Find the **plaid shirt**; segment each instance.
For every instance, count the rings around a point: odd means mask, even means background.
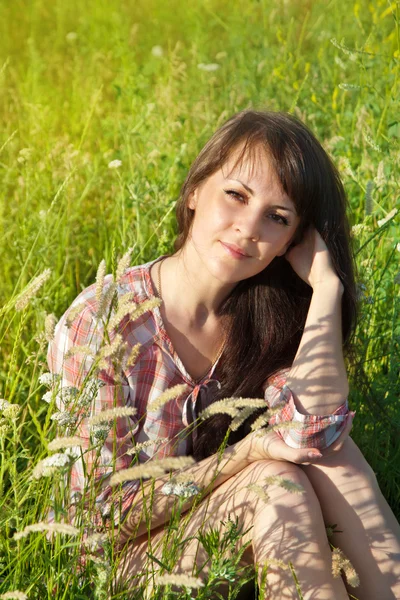
[[[98,302],[95,283],[81,292],[57,324],[53,341],[49,345],[47,358],[50,371],[61,376],[61,390],[57,395],[56,402],[61,411],[68,408],[68,391],[85,388],[90,407],[86,413],[75,404],[71,413],[78,420],[76,433],[82,438],[83,449],[81,454],[78,448],[71,472],[71,489],[72,507],[75,500],[88,493],[85,473],[92,473],[96,487],[94,491],[99,512],[92,520],[100,525],[103,518],[109,518],[113,510],[115,523],[124,518],[140,485],[140,479],[124,482],[119,493],[108,484],[111,473],[136,465],[130,450],[137,444],[150,441],[137,455],[139,464],[151,459],[186,455],[190,453],[196,429],[188,436],[189,426],[203,409],[213,401],[213,396],[219,387],[218,360],[198,383],[192,379],[173,347],[164,326],[158,305],[135,319],[124,318],[116,329],[112,329],[109,342],[118,332],[127,344],[127,355],[136,344],[140,344],[138,357],[132,366],[125,368],[119,380],[111,365],[97,372],[96,378],[88,381],[89,371],[94,359],[87,352],[91,349],[95,354],[103,340],[104,326],[96,317]],[[326,448],[339,436],[344,426],[348,412],[347,399],[331,416],[301,415],[296,409],[291,391],[285,384],[288,368],[265,381],[264,389],[266,403],[271,407],[284,400],[286,405],[269,423],[292,421],[293,426],[282,428],[278,433],[288,445],[294,448],[307,447]],[[119,297],[129,292],[133,293],[133,301],[138,305],[157,295],[150,278],[150,268],[160,257],[145,264],[127,269],[116,288]],[[93,433],[88,424],[88,417],[113,407],[135,407],[136,415],[116,418],[106,438],[93,450]],[[186,392],[155,410],[148,410],[148,405],[167,389],[181,383],[188,385]],[[75,346],[86,347],[86,352],[65,354]],[[112,275],[107,275],[104,280],[103,293],[112,282]],[[71,322],[67,324],[68,315]]]

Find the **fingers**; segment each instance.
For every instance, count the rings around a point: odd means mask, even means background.
[[[331,454],[332,452],[336,452],[340,451],[350,432],[352,428],[353,420],[356,412],[350,412],[346,420],[346,423],[344,428],[340,435],[334,443],[322,452],[325,456]]]

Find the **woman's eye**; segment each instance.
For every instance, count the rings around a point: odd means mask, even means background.
[[[272,213],[274,214],[270,214],[269,217],[276,222],[286,226],[290,225],[289,224],[289,222],[287,218],[283,216],[276,213]]]
[[[244,200],[243,196],[239,193],[233,190],[224,190],[224,192],[228,195],[230,195],[236,199],[242,202]]]

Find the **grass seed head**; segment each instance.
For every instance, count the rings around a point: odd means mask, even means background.
[[[26,287],[22,292],[18,298],[15,304],[15,308],[17,311],[21,311],[25,309],[28,305],[31,299],[36,295],[39,290],[43,285],[49,278],[51,274],[51,269],[45,269],[42,274],[33,279]]]
[[[37,532],[41,533],[45,532],[75,536],[79,534],[79,529],[71,525],[64,523],[57,523],[39,522],[34,524],[26,526],[23,530],[15,533],[13,537],[16,540],[18,540],[28,536],[31,533]]]
[[[161,575],[155,575],[155,585],[175,585],[181,587],[187,587],[196,589],[204,586],[204,584],[200,578],[195,577],[184,574],[165,574]]]

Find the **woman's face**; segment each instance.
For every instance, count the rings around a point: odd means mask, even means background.
[[[293,202],[284,192],[267,155],[263,149],[258,152],[256,162],[253,169],[247,157],[232,171],[239,147],[221,169],[216,172],[201,184],[189,198],[188,204],[195,212],[191,231],[185,245],[189,246],[190,252],[195,252],[213,276],[225,283],[233,283],[250,277],[260,272],[268,266],[275,257],[283,255],[292,241],[300,221]]]

